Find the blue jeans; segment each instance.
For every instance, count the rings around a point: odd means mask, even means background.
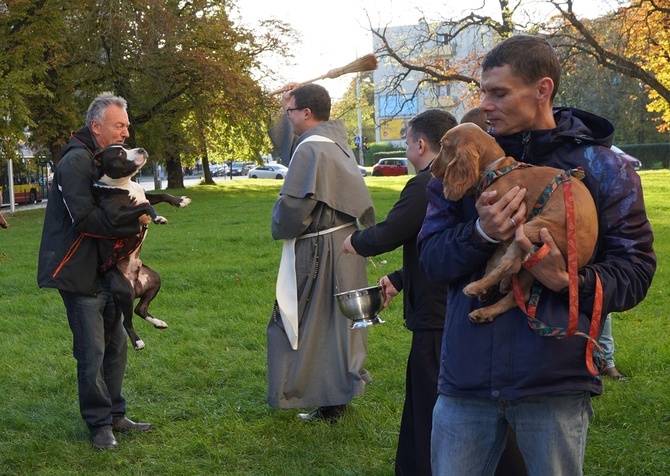
[[[583,464],[589,420],[593,413],[588,392],[575,392],[528,397],[513,401],[508,401],[455,397],[440,394],[434,409],[431,451],[432,471],[434,476],[493,476],[506,442],[508,424],[516,431],[517,444],[524,458],[529,476],[575,476],[583,474]]]
[[[604,326],[600,337],[598,342],[603,350],[606,361],[606,367],[610,368],[615,366],[615,364],[613,356],[615,348],[614,341],[612,333],[612,329],[611,314],[607,314]]]
[[[121,392],[127,358],[127,338],[120,319],[115,318],[114,304],[107,285],[101,281],[102,292],[95,296],[84,295],[63,291],[59,291],[65,305],[69,324],[73,335],[73,355],[77,362],[77,375],[80,412],[90,431],[94,432],[102,426],[112,425],[113,418],[124,416],[126,411],[125,400]]]

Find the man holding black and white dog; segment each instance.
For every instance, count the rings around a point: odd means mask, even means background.
[[[98,273],[98,256],[96,239],[88,235],[119,238],[135,236],[152,220],[147,214],[124,225],[113,225],[97,205],[92,193],[92,185],[98,174],[93,158],[95,151],[113,143],[122,143],[130,135],[126,100],[107,92],[96,97],[88,108],[85,126],[72,134],[69,142],[64,146],[62,158],[56,166],[47,206],[39,256],[38,273],[38,286],[58,289],[65,305],[69,323],[73,336],[73,354],[77,362],[77,371],[80,412],[91,434],[93,448],[100,450],[115,450],[119,447],[113,432],[146,431],[152,428],[150,424],[133,422],[126,417],[126,403],[121,391],[127,360],[127,341],[121,320],[115,317],[114,301],[109,291],[109,284]]]

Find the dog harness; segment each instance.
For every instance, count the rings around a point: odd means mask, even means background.
[[[568,327],[556,327],[548,326],[535,317],[538,304],[543,287],[539,282],[535,281],[531,289],[528,305],[524,302],[522,289],[515,274],[513,278],[513,291],[517,304],[527,316],[528,323],[532,330],[540,336],[560,339],[576,335],[586,338],[587,342],[585,359],[586,367],[592,375],[599,375],[606,367],[604,353],[597,341],[602,312],[602,284],[599,276],[596,272],[596,283],[595,296],[589,332],[588,335],[577,330],[579,310],[578,295],[578,279],[577,246],[575,234],[576,228],[574,209],[574,201],[571,178],[582,179],[585,175],[582,167],[561,171],[546,187],[530,211],[529,219],[541,213],[549,199],[559,186],[563,183],[566,212],[567,238],[567,256],[569,280],[569,318]],[[477,197],[498,178],[518,168],[532,167],[532,164],[517,162],[498,170],[490,170],[502,157],[493,163],[483,172],[477,187]],[[549,247],[545,242],[542,246],[534,245],[523,260],[523,266],[529,270],[549,253]]]
[[[141,247],[147,232],[147,226],[143,226],[141,231],[138,236],[120,238],[116,238],[116,241],[114,245],[112,254],[106,262],[99,264],[98,269],[100,272],[104,273],[124,259],[126,259]],[[128,243],[133,239],[134,243]]]
[[[85,237],[89,237],[97,239],[112,239],[116,240],[114,245],[113,252],[109,259],[104,263],[98,264],[98,270],[103,273],[107,271],[113,266],[134,253],[142,245],[147,231],[147,227],[143,226],[139,234],[132,237],[119,238],[92,234],[88,233],[80,233],[76,240],[71,246],[61,262],[53,272],[52,277],[56,277],[63,268],[70,260],[74,256],[82,241]],[[132,239],[137,240],[128,248],[126,248],[127,243]]]

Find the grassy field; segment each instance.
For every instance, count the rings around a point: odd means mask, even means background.
[[[141,352],[130,351],[125,387],[130,418],[153,423],[156,430],[143,435],[125,434],[119,436],[120,452],[94,452],[90,447],[88,432],[78,413],[74,359],[71,355],[71,336],[58,292],[36,288],[36,263],[44,210],[20,211],[8,217],[11,229],[0,231],[0,391],[0,474],[81,475],[109,474],[144,475],[391,475],[403,400],[405,363],[411,334],[403,328],[401,298],[397,298],[383,316],[387,323],[370,329],[367,365],[374,379],[339,425],[305,423],[296,418],[297,411],[271,409],[266,402],[265,328],[271,311],[281,246],[269,234],[269,215],[281,182],[243,180],[186,189],[194,203],[182,211],[159,205],[159,211],[171,221],[164,227],[152,226],[143,249],[143,261],[161,273],[164,286],[150,309],[171,326],[162,332],[137,319],[135,327],[148,346]],[[636,308],[613,318],[617,366],[632,378],[625,382],[606,381],[604,396],[594,399],[595,414],[588,437],[586,475],[670,475],[670,390],[669,301],[665,291],[670,219],[670,171],[642,172],[648,209],[655,230],[659,267],[647,299]],[[396,200],[406,178],[366,178],[380,220]],[[401,263],[400,250],[375,258],[380,275],[395,270]],[[368,265],[371,284],[378,276],[374,266]]]

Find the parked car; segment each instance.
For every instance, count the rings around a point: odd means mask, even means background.
[[[249,178],[260,178],[281,179],[285,179],[288,168],[283,165],[279,164],[265,164],[267,165],[258,166],[251,169],[248,174]]]
[[[239,176],[244,175],[244,164],[241,162],[232,162],[231,167],[233,177],[234,176]]]
[[[242,176],[243,175],[248,175],[248,172],[252,169],[257,166],[257,164],[253,162],[247,162],[243,164]]]
[[[364,177],[367,176],[367,169],[364,167],[360,165],[358,165],[358,167]]]
[[[630,163],[633,168],[637,171],[642,169],[642,165],[641,161],[634,157],[626,153],[621,149],[613,145],[612,144],[611,148],[614,152],[621,156]]]
[[[372,173],[373,176],[396,176],[408,174],[408,160],[405,158],[386,158],[378,161],[378,163],[373,166]]]
[[[209,168],[211,173],[213,177],[221,177],[227,175],[229,169],[227,164],[211,164]]]

